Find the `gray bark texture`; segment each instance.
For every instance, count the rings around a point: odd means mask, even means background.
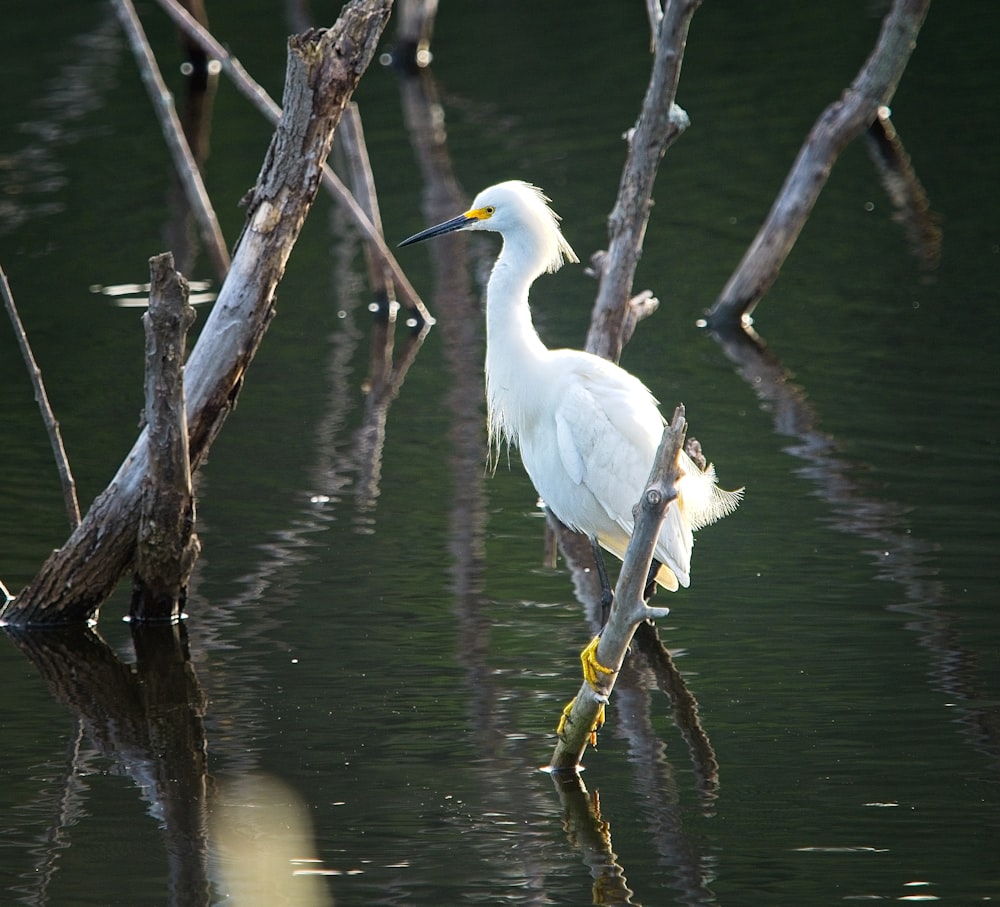
[[[609,218],[609,246],[599,265],[600,284],[592,315],[586,346],[588,351],[615,362],[619,360],[629,327],[633,280],[641,253],[652,202],[652,192],[659,164],[667,149],[687,127],[687,115],[674,105],[690,22],[702,0],[679,0],[668,4],[655,32],[653,67],[639,118],[628,137],[628,154],[621,178],[615,206]]]
[[[183,380],[187,332],[195,317],[195,311],[188,303],[187,281],[174,269],[173,255],[166,253],[150,259],[151,283],[149,307],[143,319],[146,333],[146,375],[145,414],[147,426],[149,465],[143,493],[130,618],[140,621],[177,620],[186,595],[187,583],[201,547],[195,534],[195,505],[190,467]]]

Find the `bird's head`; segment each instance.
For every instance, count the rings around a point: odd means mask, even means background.
[[[545,271],[554,272],[565,262],[577,262],[578,258],[562,234],[559,225],[560,218],[548,205],[549,200],[539,188],[522,181],[514,180],[497,184],[481,191],[465,213],[411,236],[398,245],[403,246],[459,230],[484,230],[501,233],[506,244],[520,247],[541,259]]]

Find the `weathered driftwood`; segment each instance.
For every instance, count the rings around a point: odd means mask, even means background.
[[[195,533],[195,505],[190,467],[183,379],[187,332],[195,317],[195,310],[188,303],[187,281],[174,268],[173,255],[165,253],[150,259],[151,286],[148,310],[143,318],[146,335],[145,417],[147,422],[149,466],[143,491],[130,618],[140,621],[177,620],[185,600],[188,581],[201,547]]]
[[[884,20],[875,48],[851,85],[838,100],[825,109],[810,132],[767,218],[719,297],[705,317],[708,327],[716,331],[724,322],[737,323],[747,320],[757,303],[776,281],[779,271],[795,243],[841,151],[875,121],[881,108],[888,106],[908,62],[931,0],[896,0]]]
[[[598,674],[596,688],[584,681],[568,712],[552,758],[551,770],[576,771],[584,751],[598,725],[633,636],[639,624],[648,619],[667,615],[669,609],[648,607],[643,596],[655,546],[666,510],[676,498],[675,484],[678,478],[678,455],[683,446],[686,427],[683,405],[675,410],[671,423],[665,429],[643,497],[636,507],[635,529],[626,551],[612,609],[594,654],[599,664],[612,670],[609,674]]]
[[[28,338],[21,321],[5,271],[0,266],[0,285],[6,309],[31,380],[34,391],[51,444],[62,486],[65,505],[71,529],[76,529],[81,520],[75,483],[63,443],[59,426],[49,402],[41,371],[34,357]]]
[[[215,213],[174,105],[173,96],[163,80],[137,14],[131,0],[115,0],[114,4],[116,12],[132,48],[144,83],[148,92],[186,198],[197,223],[208,255],[212,261],[219,281],[224,280],[230,265],[230,257]]]
[[[659,163],[668,147],[688,125],[687,115],[674,104],[689,25],[701,0],[681,0],[669,3],[656,25],[652,71],[638,121],[628,135],[628,154],[621,178],[615,206],[609,218],[609,253],[600,259],[600,283],[586,343],[586,350],[616,362],[620,357],[628,324],[632,284],[650,212],[653,187]]]
[[[247,198],[248,214],[228,275],[184,372],[192,470],[199,466],[239,395],[244,375],[274,313],[274,293],[319,186],[324,162],[343,109],[375,51],[391,7],[391,0],[352,0],[331,29],[310,32],[290,39],[283,112],[257,181]],[[17,625],[45,625],[94,619],[99,609],[134,559],[144,476],[148,469],[147,434],[144,430],[107,489],[98,496],[84,520],[63,547],[54,552],[28,587],[0,612],[2,620]]]

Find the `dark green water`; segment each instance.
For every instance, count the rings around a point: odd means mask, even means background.
[[[862,144],[846,150],[777,284],[755,312],[755,325],[788,372],[779,388],[746,381],[708,334],[696,327],[753,237],[811,123],[854,77],[880,25],[872,3],[805,4],[707,2],[694,18],[679,97],[693,124],[663,162],[637,283],[662,299],[622,356],[670,409],[679,401],[726,485],[747,485],[739,513],[699,535],[691,588],[669,599],[673,614],[656,628],[697,700],[701,727],[718,764],[717,783],[677,729],[669,702],[641,662],[619,685],[586,773],[634,904],[805,905],[926,898],[963,906],[1000,897],[997,855],[1000,746],[1000,630],[997,619],[1000,231],[998,224],[1000,71],[981,2],[934,5],[893,105],[893,117],[945,230],[940,267],[927,274],[916,266]],[[248,804],[237,827],[277,861],[295,903],[306,903],[310,883],[343,905],[618,904],[622,889],[592,888],[601,846],[544,773],[560,708],[579,686],[576,653],[593,631],[563,564],[543,566],[543,523],[515,454],[492,478],[484,470],[480,280],[496,247],[492,238],[440,251],[455,289],[444,291],[427,246],[404,250],[401,262],[437,319],[387,414],[376,496],[358,464],[372,326],[362,259],[327,200],[314,209],[279,290],[278,314],[200,481],[200,559],[186,623],[194,685],[203,693],[208,785],[203,795],[171,787],[155,754],[194,752],[179,736],[137,751],[127,721],[99,707],[114,682],[150,689],[131,646],[125,589],[103,608],[99,629],[107,679],[72,702],[54,697],[41,670],[12,643],[0,645],[3,763],[0,773],[0,903],[64,905],[191,903],[182,882],[192,862],[207,871],[214,903],[281,903],[225,845],[177,824],[176,803]],[[54,402],[84,504],[102,489],[133,442],[142,401],[142,336],[137,309],[115,307],[89,288],[148,280],[147,258],[168,248],[170,166],[129,53],[103,3],[58,3],[27,9],[0,32],[0,254]],[[649,66],[644,4],[443,4],[435,36],[435,67],[454,174],[468,196],[499,179],[526,178],[547,190],[581,259],[602,245],[625,149],[619,137],[635,121]],[[61,492],[12,334],[0,329],[0,579],[16,591],[65,537]],[[432,222],[393,72],[374,66],[358,91],[388,239],[399,240]],[[216,96],[206,180],[230,243],[243,220],[236,203],[254,180],[271,131],[224,82]],[[288,23],[277,3],[213,4],[213,30],[274,95],[280,95]],[[578,266],[541,280],[533,295],[539,331],[552,346],[582,344],[595,287]],[[292,795],[240,787],[248,776],[276,779],[299,797],[310,826],[299,833],[261,807]],[[140,9],[173,87],[178,87],[176,42],[153,4]],[[191,279],[211,279],[206,259],[185,267]]]

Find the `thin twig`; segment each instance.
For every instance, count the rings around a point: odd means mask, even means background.
[[[184,135],[183,127],[177,115],[172,95],[161,76],[157,64],[131,0],[114,0],[116,12],[135,56],[142,78],[150,97],[187,200],[198,223],[202,239],[213,262],[220,282],[224,280],[230,266],[230,257],[219,225],[203,182],[199,169]]]
[[[75,530],[80,523],[81,517],[76,491],[75,483],[62,440],[58,422],[55,418],[47,396],[41,372],[34,357],[25,331],[17,310],[5,271],[0,266],[0,279],[5,305],[33,385],[36,400],[39,406],[49,437],[63,489],[63,496],[71,529]]]
[[[195,19],[174,0],[156,0],[161,7],[187,36],[197,43],[217,61],[238,90],[275,126],[280,118],[282,109],[247,72],[239,62]],[[391,272],[399,301],[415,313],[427,324],[433,324],[434,320],[399,265],[383,238],[349,190],[326,163],[321,174],[323,185],[333,198],[345,206],[358,228]]]

